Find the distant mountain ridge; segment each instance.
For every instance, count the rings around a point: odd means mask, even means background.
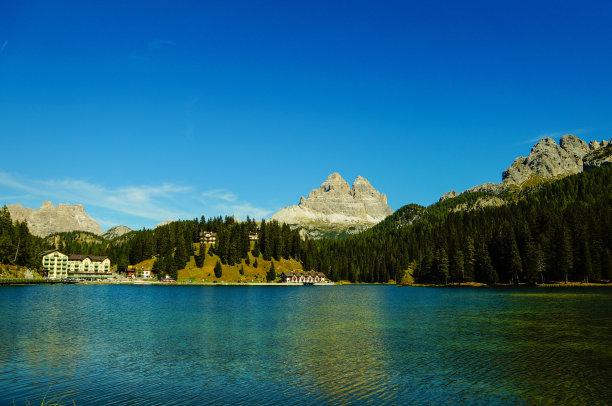
[[[527,194],[535,192],[542,183],[555,181],[565,177],[602,166],[612,164],[612,141],[592,141],[588,144],[573,135],[564,135],[558,144],[551,138],[543,138],[533,146],[528,157],[517,157],[510,167],[503,172],[501,184],[487,183],[472,187],[461,193],[450,191],[442,195],[438,202],[426,207],[415,204],[409,204],[402,207],[375,227],[373,231],[398,228],[402,228],[417,222],[426,217],[435,217],[450,212],[481,210],[486,207],[496,207],[503,206],[521,199]]]
[[[102,235],[103,238],[107,240],[111,240],[115,238],[119,237],[133,231],[133,230],[126,226],[120,225],[121,226],[116,226],[109,229],[105,232]]]
[[[499,194],[507,191],[536,185],[543,182],[560,178],[582,172],[589,169],[612,163],[612,140],[592,141],[588,144],[574,135],[569,134],[561,137],[559,143],[549,137],[541,139],[532,148],[528,156],[516,158],[512,164],[502,174],[502,182],[497,184],[491,183],[486,183],[468,189],[462,193],[481,192]],[[457,191],[451,191],[444,194],[440,199],[440,201],[458,196]]]
[[[333,173],[323,182],[319,188],[311,191],[307,198],[301,197],[299,204],[283,208],[269,219],[289,224],[293,229],[298,228],[303,231],[301,235],[306,235],[312,238],[319,238],[325,236],[332,236],[356,234],[375,225],[391,214],[393,210],[388,206],[386,196],[375,189],[367,180],[359,175],[351,187],[338,173]]]
[[[23,208],[21,204],[11,205],[7,206],[11,216],[14,221],[27,221],[28,227],[32,234],[38,236],[43,237],[53,233],[61,232],[80,231],[86,231],[97,235],[102,234],[102,230],[99,224],[88,215],[85,212],[83,205],[79,204],[60,204],[56,207],[49,201],[45,201],[39,209]]]
[[[103,233],[99,224],[85,212],[84,206],[80,204],[61,203],[55,206],[49,201],[45,201],[39,209],[24,208],[21,204],[8,205],[7,207],[13,221],[26,221],[31,234],[41,237],[45,237],[52,234],[79,231],[83,231],[98,235],[105,239],[112,239],[121,236],[133,230],[125,226],[117,226],[110,229]]]

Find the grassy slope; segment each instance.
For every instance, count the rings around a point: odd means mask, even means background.
[[[195,260],[192,256],[186,268],[178,271],[178,281],[211,282],[266,282],[266,274],[270,268],[273,261],[275,268],[277,276],[284,271],[302,270],[301,264],[293,259],[289,260],[282,259],[279,261],[274,260],[265,262],[261,256],[257,257],[258,265],[257,269],[253,265],[255,259],[249,251],[249,257],[250,263],[248,266],[243,260],[241,264],[237,264],[233,266],[227,265],[222,265],[223,271],[221,278],[216,278],[214,272],[214,268],[219,258],[217,255],[211,256],[207,254],[203,268],[197,268],[195,264]],[[149,259],[134,265],[138,267],[152,268],[155,259]],[[195,243],[195,254],[198,255],[200,244]],[[240,275],[239,270],[242,265],[244,268],[244,275]]]

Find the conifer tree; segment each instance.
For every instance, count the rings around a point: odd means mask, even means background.
[[[276,278],[276,273],[274,263],[272,260],[270,269],[268,271],[266,276],[267,282],[271,282],[275,280]]]
[[[189,259],[187,252],[185,240],[182,234],[177,238],[177,246],[174,255],[174,263],[177,270],[185,268],[186,264],[188,263]]]
[[[259,241],[256,241],[254,245],[254,247],[252,251],[252,256],[256,258],[260,256],[260,246]]]
[[[196,267],[201,268],[204,266],[206,255],[206,246],[204,243],[200,243],[200,247],[198,255],[195,257]]]
[[[449,272],[449,262],[448,257],[445,250],[443,248],[439,250],[438,255],[437,267],[439,278],[444,281],[445,285],[448,284]]]
[[[522,264],[521,259],[516,241],[513,234],[511,234],[510,249],[510,269],[512,280],[514,284],[518,284],[520,276],[518,276],[522,274]]]
[[[218,259],[217,262],[214,268],[214,273],[217,278],[221,278],[223,269],[221,264]]]
[[[453,257],[453,261],[452,266],[450,270],[452,277],[455,281],[460,283],[464,281],[465,277],[464,260],[464,256],[463,251],[457,250]]]

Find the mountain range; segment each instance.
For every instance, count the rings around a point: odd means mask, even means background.
[[[61,203],[56,207],[49,201],[45,201],[39,209],[23,208],[22,204],[9,205],[7,207],[13,221],[26,221],[31,234],[41,237],[56,233],[76,231],[84,231],[99,235],[107,239],[111,239],[132,231],[129,227],[121,226],[114,227],[103,233],[101,227],[95,220],[85,213],[84,206],[80,204],[75,204]]]
[[[365,177],[358,176],[351,186],[337,173],[332,173],[318,188],[311,191],[306,198],[300,197],[299,204],[286,207],[274,214],[270,219],[289,224],[292,229],[299,229],[301,235],[311,238],[342,237],[357,234],[382,222],[403,225],[415,221],[426,209],[421,205],[406,205],[395,213],[388,205],[386,195],[376,190]],[[481,184],[460,193],[471,198],[455,200],[455,205],[444,205],[455,210],[470,210],[490,206],[499,206],[508,203],[508,193],[515,193],[532,186],[612,163],[612,141],[592,141],[588,144],[574,135],[564,135],[557,144],[552,138],[543,138],[534,145],[527,156],[517,158],[502,174],[502,182]],[[7,206],[13,220],[27,221],[31,233],[42,237],[58,232],[84,231],[99,235],[106,239],[111,239],[133,231],[125,226],[114,227],[103,233],[99,224],[87,214],[82,204],[60,204],[56,207],[47,200],[39,209],[23,208],[21,204]],[[449,191],[439,199],[443,201],[460,196],[457,191]]]

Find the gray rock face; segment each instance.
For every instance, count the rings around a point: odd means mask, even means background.
[[[601,145],[606,145],[592,151],[583,158],[583,166],[584,170],[588,170],[593,169],[600,166],[612,164],[612,143],[602,144],[606,141],[603,141]]]
[[[530,154],[526,157],[518,157],[511,166],[502,173],[503,183],[520,185],[534,177],[549,179],[560,177],[582,172],[583,168],[582,158],[590,151],[589,146],[583,141],[572,135],[566,135],[561,138],[559,146],[552,138],[545,138],[539,141],[532,149]]]
[[[440,202],[448,199],[456,197],[459,195],[458,192],[454,191],[450,191],[442,195],[439,200]]]
[[[46,200],[38,210],[28,208],[24,209],[21,204],[7,206],[13,221],[27,221],[30,232],[35,235],[42,237],[56,232],[85,231],[100,235],[102,231],[98,223],[85,213],[83,205],[77,204],[60,204],[56,207],[50,202]]]
[[[393,212],[387,203],[386,196],[377,191],[366,179],[360,176],[354,181],[352,187],[337,173],[333,173],[323,182],[319,188],[311,191],[307,198],[301,197],[299,205],[286,207],[273,215],[270,219],[296,226],[311,226],[322,225],[326,227],[333,225],[337,226],[341,229],[351,227],[356,230],[361,230],[375,225]]]
[[[502,184],[495,184],[491,182],[483,184],[479,185],[478,185],[466,190],[464,193],[479,192],[485,192],[493,194],[498,194],[506,190],[506,186]]]
[[[121,236],[130,232],[133,231],[133,230],[126,226],[121,225],[112,228],[108,230],[102,234],[102,237],[108,240]]]
[[[598,149],[601,146],[599,142],[595,141],[591,141],[589,144],[589,147],[591,151]]]
[[[498,195],[516,185],[522,185],[531,180],[534,185],[544,180],[557,178],[581,172],[585,170],[612,163],[612,141],[592,141],[588,144],[573,135],[563,135],[558,145],[552,138],[544,138],[532,147],[530,154],[526,157],[516,158],[512,165],[502,173],[503,182],[498,184],[486,183],[468,189],[462,193],[479,192],[486,192],[494,195]],[[453,196],[452,191],[442,196],[441,200]]]

